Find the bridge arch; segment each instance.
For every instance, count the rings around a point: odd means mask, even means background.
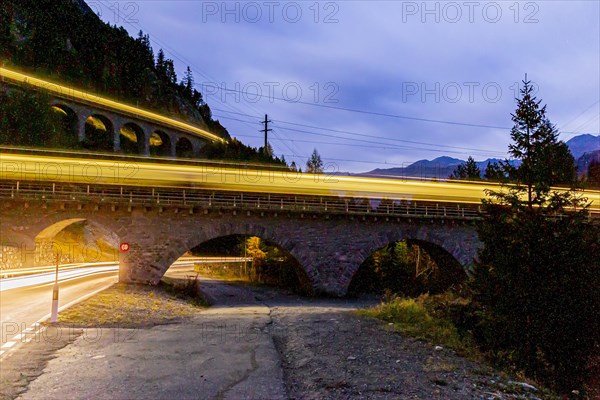
[[[192,249],[203,243],[219,238],[230,236],[255,236],[277,245],[291,255],[299,264],[305,277],[300,278],[308,280],[307,285],[316,289],[318,272],[309,260],[309,254],[304,244],[289,236],[278,232],[274,229],[258,223],[237,223],[233,222],[201,226],[185,237],[170,241],[160,246],[168,249],[168,251],[162,251],[157,257],[150,267],[157,271],[148,283],[157,284],[168,269],[176,260]],[[144,274],[145,271],[130,271]],[[132,279],[136,281],[144,281],[139,279]]]
[[[450,229],[422,226],[417,228],[398,229],[383,231],[376,235],[373,235],[369,241],[349,257],[350,261],[347,273],[342,278],[340,285],[347,290],[358,271],[368,257],[376,251],[388,245],[396,242],[405,241],[410,244],[416,244],[428,253],[431,258],[439,265],[443,265],[445,272],[453,275],[457,278],[466,278],[469,273],[480,244],[474,229],[464,229],[458,228],[459,232]]]
[[[118,227],[109,219],[75,213],[69,213],[65,214],[55,214],[45,218],[32,227],[29,233],[33,239],[34,245],[34,256],[31,262],[35,265],[51,265],[55,263],[55,257],[58,252],[61,262],[98,261],[105,256],[109,246],[114,248],[114,252],[111,252],[111,260],[118,261],[118,254],[116,250],[119,240],[118,231]],[[97,243],[88,244],[90,243],[80,244],[79,242],[67,243],[60,243],[56,241],[56,237],[66,229],[78,223],[87,223],[93,229],[108,236],[113,236],[112,245],[109,238],[105,248],[101,248]]]
[[[123,125],[120,129],[119,133],[120,141],[120,147],[122,152],[128,154],[144,154],[145,144],[145,133],[142,127],[137,124],[132,122],[128,122]]]
[[[181,157],[188,158],[193,157],[194,153],[194,149],[192,143],[188,138],[182,136],[177,139],[176,146],[176,155],[177,157]]]
[[[79,118],[77,112],[72,108],[65,104],[57,102],[53,102],[51,105],[51,109],[57,114],[61,117],[63,124],[63,128],[65,133],[70,134],[76,141],[79,135],[78,126]]]
[[[85,120],[85,130],[83,144],[84,147],[95,151],[113,151],[114,147],[114,126],[111,120],[107,117],[101,114],[90,114]]]
[[[171,140],[169,136],[164,131],[160,130],[155,130],[150,136],[149,140],[150,152],[151,155],[162,156],[171,156]]]

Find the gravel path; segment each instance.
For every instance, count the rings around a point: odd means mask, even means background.
[[[456,355],[453,351],[402,336],[392,331],[388,325],[378,320],[356,316],[352,311],[362,307],[376,304],[374,300],[324,300],[300,298],[267,289],[253,289],[258,299],[270,306],[273,323],[271,329],[276,346],[282,360],[285,382],[289,398],[294,399],[529,399],[540,398],[537,390],[501,377],[490,368]]]

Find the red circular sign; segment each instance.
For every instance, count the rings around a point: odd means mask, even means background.
[[[131,246],[127,243],[125,242],[120,244],[120,250],[121,252],[125,252],[129,251],[130,247]]]

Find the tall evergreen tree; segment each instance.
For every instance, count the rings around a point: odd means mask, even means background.
[[[450,178],[454,179],[469,180],[477,180],[481,179],[481,172],[474,159],[470,155],[466,162],[457,166],[450,177]]]
[[[488,162],[484,173],[484,177],[486,180],[499,182],[503,181],[507,178],[506,177],[501,167],[498,163],[494,162],[495,163],[490,163]]]
[[[513,159],[520,160],[521,164],[517,169],[506,161],[502,163],[503,172],[517,184],[507,193],[492,193],[498,198],[510,204],[518,204],[522,195],[526,196],[528,208],[543,205],[550,201],[561,204],[573,197],[569,193],[562,195],[555,192],[550,193],[551,186],[562,184],[573,185],[576,181],[576,173],[574,160],[568,148],[564,142],[558,140],[558,133],[555,127],[546,116],[546,105],[540,107],[541,100],[537,100],[533,93],[533,88],[530,81],[524,79],[515,114],[511,114],[514,125],[511,131],[511,138],[513,142],[509,146],[509,153]]]
[[[157,56],[156,65],[156,70],[159,77],[166,77],[166,61],[164,51],[160,49]]]
[[[596,160],[592,160],[588,166],[587,175],[587,181],[589,186],[593,188],[597,188],[600,189],[600,161]]]
[[[185,73],[182,83],[184,87],[184,93],[191,99],[193,95],[194,81],[193,74],[189,66],[188,66]]]
[[[309,173],[318,174],[323,172],[323,170],[324,166],[321,158],[315,147],[312,153],[310,159],[307,161],[306,166],[306,172]]]
[[[483,245],[479,253],[472,282],[475,304],[480,305],[481,324],[480,337],[488,348],[505,355],[503,361],[525,371],[529,375],[561,390],[571,390],[583,384],[589,375],[588,364],[596,346],[600,346],[600,321],[597,317],[600,313],[600,245],[598,228],[587,222],[587,210],[582,199],[575,190],[562,193],[551,190],[551,186],[568,177],[571,169],[564,165],[564,143],[557,142],[555,129],[545,116],[545,108],[532,96],[530,83],[526,80],[513,119],[515,126],[511,133],[510,154],[522,162],[519,167],[510,166],[507,162],[502,163],[502,172],[516,180],[516,185],[504,186],[498,191],[488,191],[489,198],[483,200],[485,215],[478,227],[478,235]]]

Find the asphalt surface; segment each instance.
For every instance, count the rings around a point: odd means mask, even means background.
[[[50,313],[51,309],[54,274],[43,274],[39,275],[0,279],[0,357],[6,357],[9,351],[13,351],[39,328],[39,322]],[[109,286],[117,281],[117,267],[94,267],[75,270],[63,271],[59,272],[59,307],[79,299],[95,291]]]
[[[83,334],[72,344],[56,352],[57,357],[49,362],[42,375],[33,381],[18,399],[69,399],[74,398],[97,399],[287,399],[280,359],[268,328],[271,323],[270,309],[255,298],[252,292],[243,288],[214,281],[202,286],[214,303],[210,309],[200,312],[198,316],[181,324],[155,326],[149,329],[124,329],[120,328],[102,329],[102,335],[91,338]],[[183,268],[172,272],[172,276],[189,275],[189,271]]]

